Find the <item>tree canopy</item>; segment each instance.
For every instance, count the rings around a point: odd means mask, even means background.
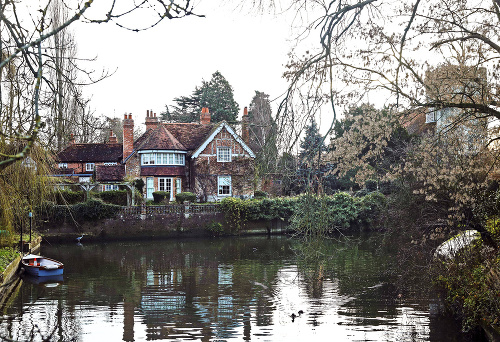
[[[211,80],[207,82],[203,80],[200,87],[196,86],[192,94],[193,95],[176,97],[173,101],[177,104],[172,108],[166,106],[166,110],[162,114],[163,120],[174,122],[195,122],[199,120],[202,107],[207,107],[211,115],[211,122],[220,122],[224,120],[228,122],[235,122],[237,118],[239,110],[239,106],[234,99],[233,88],[220,72],[216,71],[212,76]]]

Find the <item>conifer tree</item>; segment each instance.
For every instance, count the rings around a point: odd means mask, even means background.
[[[316,161],[318,157],[321,152],[326,151],[326,147],[324,143],[323,138],[319,132],[316,121],[312,117],[310,125],[306,127],[305,135],[304,140],[302,140],[300,144],[301,152],[298,154],[302,162],[310,166]]]
[[[207,82],[203,80],[201,87],[196,87],[191,96],[181,96],[174,99],[176,106],[169,108],[166,105],[166,110],[162,114],[162,118],[167,121],[174,122],[198,122],[202,107],[207,107],[211,114],[211,122],[217,123],[224,120],[228,122],[235,122],[240,108],[234,99],[233,88],[220,72],[216,71],[212,76],[211,80]]]

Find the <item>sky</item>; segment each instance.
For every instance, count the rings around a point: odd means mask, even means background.
[[[79,56],[83,58],[97,57],[97,61],[85,64],[87,69],[94,69],[96,77],[104,69],[114,74],[96,84],[84,87],[84,95],[91,98],[91,108],[96,115],[123,118],[123,113],[132,113],[136,123],[143,123],[148,109],[160,115],[166,104],[172,105],[174,97],[191,95],[196,86],[200,86],[203,80],[209,81],[214,71],[220,71],[233,87],[235,100],[240,105],[240,116],[244,107],[249,105],[257,89],[269,94],[271,99],[279,98],[286,90],[287,85],[282,76],[288,59],[287,55],[294,45],[291,29],[293,13],[283,15],[262,13],[236,7],[236,2],[223,2],[219,0],[198,0],[194,11],[207,17],[201,18],[193,16],[175,20],[165,20],[152,29],[140,32],[127,31],[113,24],[91,24],[77,23],[71,28],[76,37]],[[139,26],[148,21],[138,13],[133,19]],[[280,100],[276,100],[272,104],[275,111]],[[93,8],[96,14],[100,8]]]

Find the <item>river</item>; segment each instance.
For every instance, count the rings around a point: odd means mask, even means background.
[[[279,236],[275,237],[255,237],[127,242],[92,244],[42,245],[42,254],[65,263],[64,278],[41,284],[35,279],[25,278],[15,295],[3,309],[0,327],[0,338],[18,341],[137,341],[147,340],[254,341],[465,341],[458,324],[449,318],[434,314],[439,303],[424,282],[405,287],[400,280],[404,273],[390,269],[392,254],[380,248],[377,239],[350,239],[349,243],[332,240],[325,241],[319,246],[306,246],[296,239]]]

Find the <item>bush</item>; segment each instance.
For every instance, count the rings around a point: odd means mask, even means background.
[[[184,192],[176,194],[176,202],[180,204],[184,203],[186,201],[193,202],[191,203],[196,202],[197,197],[196,196],[194,193],[190,192]]]
[[[230,197],[225,197],[220,203],[223,213],[224,211],[225,219],[226,223],[232,233],[241,231],[243,225],[247,218],[246,211],[246,206],[245,201],[238,198]]]
[[[218,222],[213,221],[208,224],[207,224],[205,228],[208,233],[213,236],[219,236],[224,234],[224,230],[222,224]]]
[[[77,220],[90,220],[90,221],[107,218],[111,218],[115,216],[118,211],[120,210],[120,206],[105,203],[101,200],[97,199],[91,199],[83,203],[79,203],[74,205],[70,208],[74,215]]]
[[[86,201],[85,200],[86,195],[84,191],[59,190],[61,191],[56,191],[54,195],[56,203],[60,205],[73,204],[74,204]]]
[[[364,224],[370,224],[374,222],[380,215],[385,209],[387,204],[386,197],[382,193],[378,192],[373,192],[361,198],[359,201],[360,206],[359,217],[360,222]]]
[[[19,254],[19,253],[12,248],[10,247],[0,248],[0,272],[4,272],[7,267]]]
[[[93,197],[98,198],[104,201],[104,202],[122,206],[126,206],[127,204],[127,191],[125,190],[114,190],[110,191],[106,191],[93,193]]]
[[[377,181],[372,179],[370,179],[365,181],[365,188],[370,192],[376,191],[377,189]]]
[[[257,198],[266,198],[268,197],[268,193],[264,191],[260,190],[256,190],[254,193],[254,197]]]
[[[143,189],[145,185],[144,179],[138,178],[132,182],[132,185],[141,193],[139,194],[143,194]]]
[[[162,202],[169,202],[170,198],[170,194],[169,192],[161,191],[155,191],[157,192],[153,192],[153,199],[154,203],[158,204]]]

